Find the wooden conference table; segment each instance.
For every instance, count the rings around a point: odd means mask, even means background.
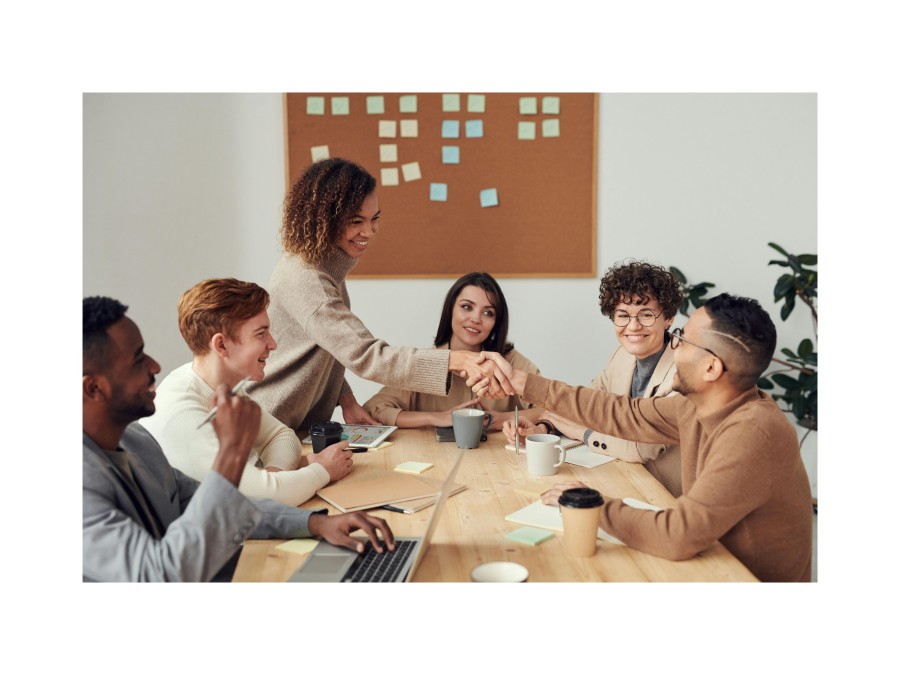
[[[678,582],[756,581],[755,577],[719,542],[691,560],[674,562],[599,539],[597,551],[591,558],[575,558],[564,553],[561,533],[534,547],[513,542],[503,536],[520,525],[505,520],[505,516],[539,499],[537,486],[548,487],[562,480],[581,480],[608,497],[632,497],[663,508],[675,504],[672,495],[641,465],[616,460],[591,469],[563,463],[556,476],[540,477],[528,474],[523,446],[519,454],[506,449],[503,433],[491,433],[479,448],[466,451],[455,482],[465,484],[468,488],[448,499],[430,547],[413,581],[420,582],[468,582],[470,569],[483,562],[501,560],[519,562],[529,570],[529,582],[651,581]],[[421,476],[441,480],[446,478],[458,453],[455,444],[436,441],[433,429],[399,429],[392,434],[390,447],[354,454],[354,469],[341,483],[370,479],[391,472],[396,465],[406,461],[431,462],[434,466]],[[303,562],[307,555],[275,549],[284,540],[247,540],[232,580],[237,581],[286,581]],[[397,536],[422,536],[433,505],[410,515],[375,508],[368,512],[385,519]],[[306,508],[324,508],[330,506],[317,496],[302,505]]]

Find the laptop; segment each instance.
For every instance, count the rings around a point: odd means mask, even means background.
[[[441,486],[437,501],[429,519],[425,533],[422,537],[397,537],[395,551],[390,551],[383,545],[384,553],[378,554],[367,539],[365,550],[362,554],[321,541],[309,555],[303,565],[289,578],[288,582],[410,582],[424,557],[441,515],[446,501],[453,491],[453,483],[466,450],[460,450],[455,463]]]

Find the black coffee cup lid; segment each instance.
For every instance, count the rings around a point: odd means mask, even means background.
[[[331,433],[340,433],[344,430],[340,423],[332,421],[328,421],[326,422],[321,422],[313,424],[310,429],[311,433],[322,433],[326,434]]]
[[[573,488],[563,491],[558,501],[559,505],[571,508],[592,508],[602,505],[604,502],[603,497],[596,489],[586,488]]]

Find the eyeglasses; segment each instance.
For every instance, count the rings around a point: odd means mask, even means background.
[[[727,368],[724,360],[713,351],[689,340],[683,337],[683,328],[677,328],[666,332],[671,336],[670,346],[672,350],[677,349],[682,341],[701,349],[707,352],[716,358],[719,359],[722,364],[723,372],[727,372]]]
[[[663,313],[655,314],[652,310],[646,309],[638,312],[637,315],[631,315],[623,311],[617,311],[613,313],[612,320],[617,327],[626,327],[631,323],[632,319],[637,319],[640,324],[645,327],[649,327],[653,326],[658,318]]]

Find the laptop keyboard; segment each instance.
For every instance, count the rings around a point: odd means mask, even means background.
[[[392,552],[382,545],[383,553],[377,553],[370,541],[366,541],[364,553],[360,554],[344,576],[341,582],[395,582],[398,573],[413,551],[417,541],[413,540],[400,540],[395,542],[395,550]]]

